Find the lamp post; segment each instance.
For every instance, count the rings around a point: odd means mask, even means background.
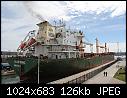
[[[119,42],[117,42],[117,46],[118,50],[117,52],[118,54],[118,58],[119,56]]]
[[[38,85],[39,83],[39,71],[40,59],[40,55],[38,55]]]

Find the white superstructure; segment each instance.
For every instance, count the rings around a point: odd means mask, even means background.
[[[75,58],[83,56],[84,51],[83,46],[82,37],[83,39],[83,32],[79,31],[73,31],[69,29],[67,29],[66,30],[65,25],[64,23],[58,26],[52,26],[49,22],[45,21],[43,22],[42,22],[36,25],[40,26],[39,27],[39,29],[37,35],[35,37],[36,42],[35,42],[30,46],[23,48],[22,50],[25,54],[27,53],[31,53],[35,56],[39,56],[40,55],[48,57],[50,59],[60,59],[71,58]]]

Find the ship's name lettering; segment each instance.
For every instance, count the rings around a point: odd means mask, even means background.
[[[21,63],[19,64],[25,64],[25,61],[14,61],[14,63],[19,63],[17,64]]]
[[[20,65],[15,64],[14,66],[16,67],[20,67]]]

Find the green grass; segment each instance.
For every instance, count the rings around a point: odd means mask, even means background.
[[[126,76],[125,72],[125,68],[120,68],[116,73],[114,76],[114,78],[121,80],[126,82],[126,79],[125,76],[126,78],[125,74]]]

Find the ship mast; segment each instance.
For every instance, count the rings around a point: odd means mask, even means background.
[[[96,39],[96,53],[99,53],[99,50],[98,45],[99,47],[98,43],[98,39],[96,37],[95,41]]]
[[[105,43],[105,54],[107,51],[107,43]]]
[[[84,49],[82,48],[84,48],[82,39],[84,36],[83,37],[83,32],[79,31],[79,35],[76,36],[80,39],[80,41],[78,47],[79,47],[79,51],[82,59],[84,56]]]

